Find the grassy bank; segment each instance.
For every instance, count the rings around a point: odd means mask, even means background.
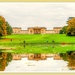
[[[25,40],[25,43],[52,43],[52,41],[55,41],[55,43],[75,43],[75,36],[67,36],[64,34],[35,34],[31,35],[27,34],[19,34],[17,35],[11,35],[3,37],[1,38],[7,38],[5,39],[1,39],[0,42],[1,44],[1,42],[4,43],[23,43]]]
[[[19,53],[65,53],[67,51],[75,51],[75,45],[74,44],[72,45],[66,45],[54,44],[56,45],[50,44],[34,44],[36,45],[32,44],[26,45],[18,44],[14,45],[10,44],[11,45],[4,45],[0,46],[0,48],[4,48],[3,47],[8,49],[6,50],[2,50],[5,52]],[[10,49],[9,50],[9,48],[10,48]]]
[[[63,52],[63,53],[67,51],[72,50],[74,51],[75,49],[75,45],[73,44],[69,44],[71,43],[75,43],[75,36],[67,36],[64,34],[37,34],[33,35],[23,34],[19,34],[17,35],[11,35],[3,37],[2,38],[1,40],[0,38],[0,48],[8,48],[6,49],[10,48],[10,50],[3,50],[5,51],[9,51],[15,53],[59,53]],[[53,44],[52,41],[56,42]],[[59,43],[61,44],[56,44]],[[35,44],[32,44],[33,43]]]

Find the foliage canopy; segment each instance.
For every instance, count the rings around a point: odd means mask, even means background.
[[[69,19],[68,24],[67,31],[67,35],[71,36],[75,36],[75,18],[74,18],[70,20]]]

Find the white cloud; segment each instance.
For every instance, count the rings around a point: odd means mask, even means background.
[[[75,3],[0,3],[0,11],[1,15],[3,15],[8,22],[9,22],[12,27],[16,26],[21,27],[24,29],[27,29],[27,27],[39,26],[48,27],[46,28],[51,29],[56,26],[56,27],[61,26],[59,27],[66,25],[66,20],[67,22],[68,17],[73,17],[71,16],[75,17]]]

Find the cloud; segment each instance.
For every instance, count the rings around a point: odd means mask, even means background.
[[[68,17],[72,17],[73,16],[74,18],[75,14],[75,3],[0,3],[0,14],[4,16],[7,21],[9,22],[12,27],[18,26],[16,27],[22,27],[22,29],[27,29],[27,27],[40,26],[47,27],[47,29],[52,29],[54,27],[58,27],[58,26],[60,27],[66,25],[66,20],[67,22]]]

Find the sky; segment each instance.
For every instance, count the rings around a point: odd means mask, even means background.
[[[20,27],[24,30],[25,28],[25,30],[29,27],[37,27],[35,26],[42,27],[46,27],[48,29],[52,30],[54,26],[55,27],[62,27],[66,25],[67,25],[67,21],[69,17],[75,17],[75,3],[70,2],[66,3],[68,2],[63,3],[65,2],[61,3],[63,2],[56,3],[58,2],[54,2],[50,3],[52,2],[46,3],[48,2],[38,3],[40,2],[36,3],[36,2],[34,3],[30,2],[32,3],[28,3],[24,2],[26,3],[18,2],[19,3],[15,2],[11,3],[10,2],[8,3],[0,3],[0,16],[1,14],[12,27]]]

